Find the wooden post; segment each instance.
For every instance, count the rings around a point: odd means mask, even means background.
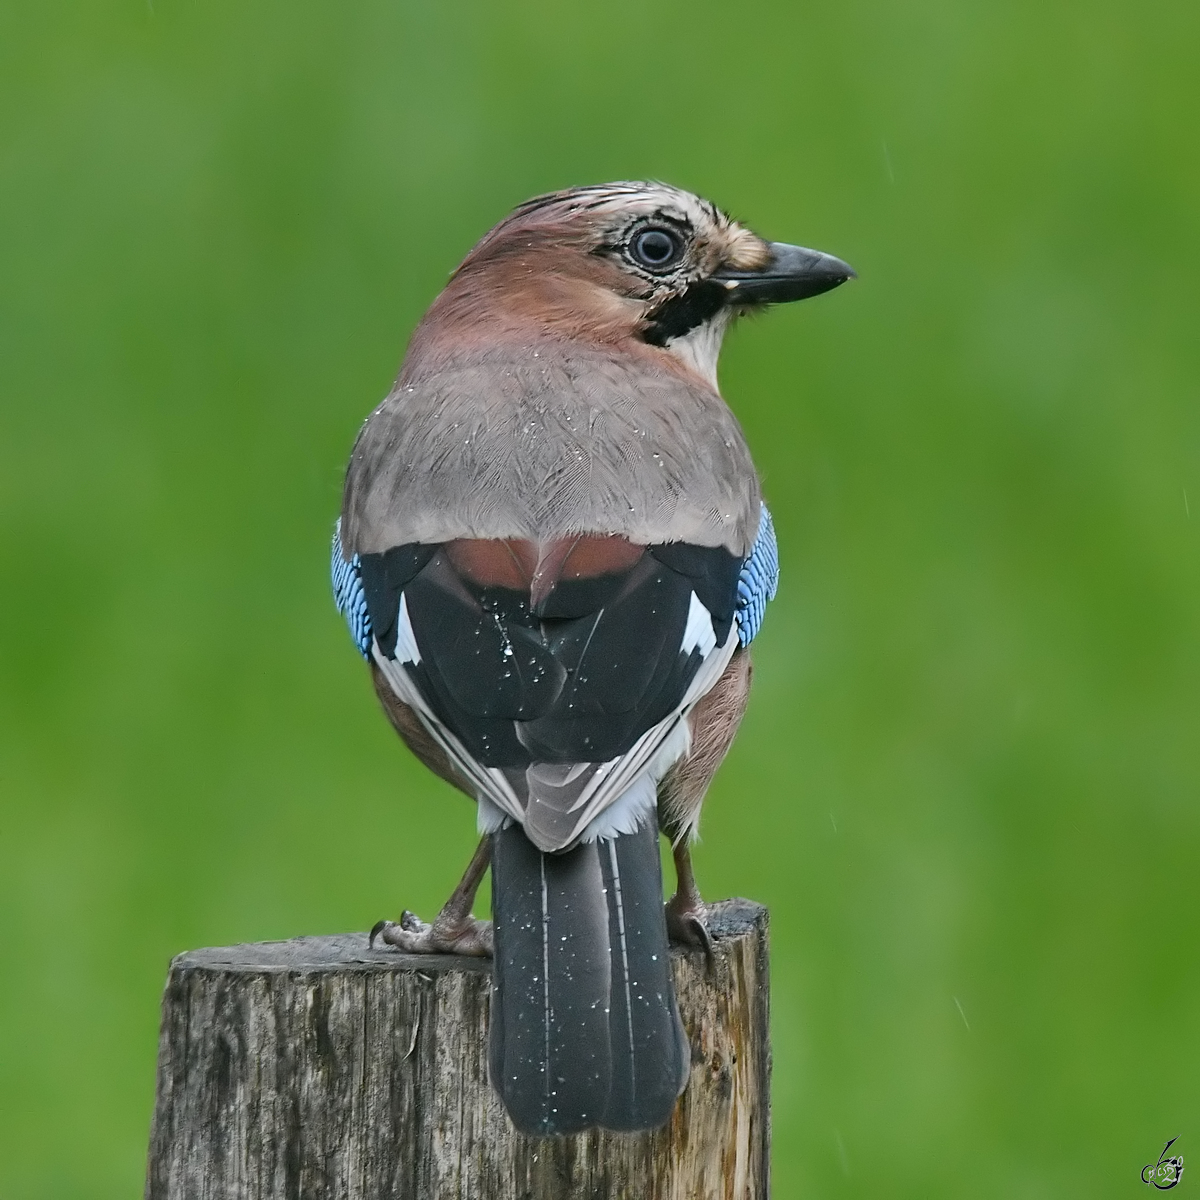
[[[486,1079],[486,1041],[490,964],[486,959],[404,955],[384,946],[370,951],[363,933],[186,952],[171,963],[164,999],[146,1194],[148,1200],[399,1200],[766,1200],[769,1174],[768,912],[745,900],[713,905],[714,953],[673,951],[674,979],[692,1054],[691,1078],[668,1126],[651,1134],[625,1135],[599,1131],[563,1138],[527,1138],[514,1130]]]

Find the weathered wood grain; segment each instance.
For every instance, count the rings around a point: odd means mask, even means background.
[[[767,910],[737,899],[713,907],[712,929],[717,936],[712,963],[699,952],[673,951],[674,974],[683,1020],[692,1044],[692,1076],[668,1127],[650,1134],[624,1135],[601,1131],[565,1138],[527,1138],[515,1132],[486,1079],[489,960],[401,955],[387,947],[368,950],[366,935],[352,934],[194,951],[173,960],[165,992],[146,1194],[147,1200],[484,1200],[763,1200],[768,1194],[769,1108]]]

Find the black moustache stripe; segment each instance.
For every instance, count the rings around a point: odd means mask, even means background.
[[[651,314],[642,336],[643,340],[653,345],[662,346],[671,340],[684,336],[693,329],[711,319],[726,303],[727,290],[719,284],[711,281],[702,281],[688,287],[685,291],[662,302]]]

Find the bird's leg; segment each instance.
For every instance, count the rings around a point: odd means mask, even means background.
[[[492,923],[473,918],[471,911],[476,892],[490,863],[490,839],[485,836],[480,842],[460,882],[431,925],[427,924],[405,909],[399,923],[384,920],[377,923],[370,933],[370,944],[379,936],[385,942],[409,953],[446,953],[477,956],[491,956],[493,952]]]
[[[711,957],[712,951],[712,938],[707,926],[706,908],[695,881],[688,843],[685,835],[673,846],[673,855],[677,877],[677,890],[666,905],[666,920],[669,938],[675,942],[701,948]]]

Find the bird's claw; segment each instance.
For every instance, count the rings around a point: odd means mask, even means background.
[[[493,954],[492,927],[491,922],[478,920],[472,916],[449,916],[443,911],[431,925],[423,922],[412,911],[404,910],[399,922],[384,920],[376,923],[369,936],[369,943],[372,947],[377,936],[385,943],[409,954],[450,954],[489,957]]]
[[[690,903],[682,901],[677,894],[665,905],[666,921],[669,939],[675,943],[703,950],[707,958],[711,961],[713,954],[713,940],[707,924],[705,905],[701,903]]]

